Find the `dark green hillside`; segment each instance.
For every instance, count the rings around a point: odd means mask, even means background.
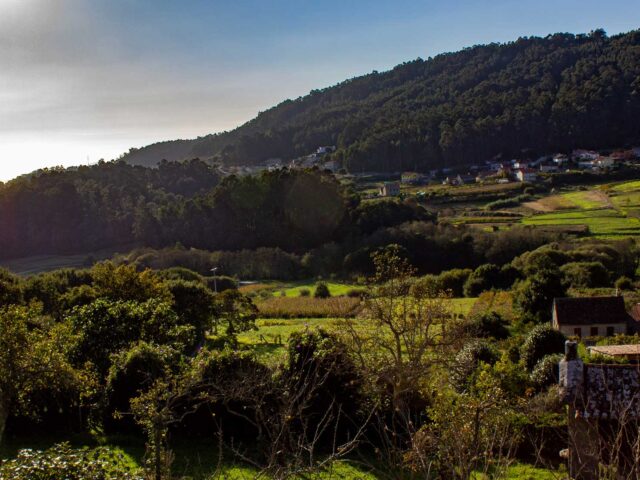
[[[640,141],[640,126],[636,120],[640,114],[640,31],[609,37],[600,29],[586,35],[556,34],[541,38],[522,38],[510,43],[478,46],[424,60],[420,59],[402,64],[387,72],[374,72],[278,105],[233,131],[187,141],[167,142],[132,151],[124,157],[128,162],[152,165],[161,159],[175,160],[192,157],[215,158],[228,165],[257,164],[275,156],[285,160],[311,153],[320,145],[335,145],[339,148],[333,157],[352,171],[421,169],[482,161],[499,154],[506,156],[568,150],[576,147],[599,148],[624,145]]]

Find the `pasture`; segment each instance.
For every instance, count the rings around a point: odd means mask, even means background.
[[[521,224],[539,227],[587,227],[589,235],[604,238],[616,238],[640,235],[640,180],[620,183],[599,185],[586,190],[571,191],[542,198],[533,202],[528,202],[525,206],[534,211],[533,215],[523,218]]]

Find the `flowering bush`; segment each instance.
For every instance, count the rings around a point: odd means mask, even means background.
[[[0,467],[0,480],[143,480],[142,473],[128,465],[123,455],[106,447],[73,449],[68,443],[61,443],[45,451],[26,449],[20,450],[16,458],[4,462]]]

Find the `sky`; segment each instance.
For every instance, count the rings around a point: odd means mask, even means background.
[[[234,128],[279,102],[375,70],[382,71],[408,60],[428,57],[482,43],[512,41],[521,36],[542,36],[557,32],[585,33],[603,27],[610,35],[640,28],[640,2],[629,0],[321,0],[0,0],[0,181],[40,168],[58,165],[69,166],[116,158],[130,148],[164,140],[195,137]]]

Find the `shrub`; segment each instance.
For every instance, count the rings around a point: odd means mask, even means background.
[[[218,293],[228,290],[233,289],[237,289],[238,287],[237,281],[234,278],[226,276],[212,276],[210,277],[204,277],[205,284],[207,285],[210,290],[215,292],[217,290]]]
[[[73,449],[66,442],[54,446],[45,451],[36,451],[29,449],[20,450],[16,458],[4,462],[0,467],[0,479],[25,480],[143,480],[141,473],[130,467],[122,454],[114,451],[108,447]]]
[[[621,276],[616,280],[615,285],[616,288],[622,290],[633,290],[634,287],[633,282],[629,277],[625,276]]]
[[[510,333],[507,327],[508,324],[498,313],[491,311],[472,317],[468,327],[471,335],[482,338],[493,338],[497,340],[505,339],[509,337]]]
[[[521,349],[521,357],[527,369],[531,372],[535,365],[543,358],[548,355],[562,353],[564,349],[566,338],[561,332],[553,329],[548,325],[539,325],[534,327],[526,338]]]
[[[327,298],[331,296],[329,289],[326,283],[322,282],[318,282],[315,289],[314,296],[316,298],[322,299]]]
[[[467,297],[476,297],[482,292],[499,286],[501,278],[501,271],[499,267],[493,264],[485,264],[480,266],[472,273],[470,275],[464,285],[464,295]]]
[[[557,271],[551,270],[542,270],[523,281],[518,283],[513,296],[514,304],[521,313],[526,321],[530,321],[541,324],[549,321],[552,303],[554,298],[559,297],[564,297],[566,294],[566,287],[561,276]]]
[[[104,425],[107,432],[120,431],[138,431],[131,416],[125,416],[117,419],[115,413],[125,413],[130,411],[130,401],[141,393],[173,366],[177,366],[179,359],[179,354],[169,347],[162,347],[142,342],[129,349],[115,355],[106,380],[105,395],[105,408]]]
[[[438,279],[441,289],[445,291],[450,291],[453,297],[463,297],[463,292],[464,284],[472,273],[472,269],[461,269],[457,268],[442,272],[438,277]]]
[[[456,356],[450,371],[450,377],[452,386],[459,392],[465,391],[468,387],[470,379],[480,363],[481,362],[492,365],[497,361],[498,357],[492,348],[484,341],[473,341],[468,343],[460,350]]]
[[[436,297],[443,289],[438,277],[430,274],[429,275],[425,275],[414,280],[409,290],[409,295],[416,297]]]
[[[609,273],[602,263],[598,262],[571,262],[562,266],[561,270],[565,277],[572,287],[582,287],[586,288],[603,287],[610,285],[609,281]]]
[[[299,290],[299,296],[302,297],[309,297],[310,295],[310,290],[306,288],[304,288]]]
[[[530,379],[533,385],[539,390],[541,390],[551,385],[558,383],[559,373],[559,362],[564,356],[560,354],[552,354],[547,355],[537,362],[530,375]]]

